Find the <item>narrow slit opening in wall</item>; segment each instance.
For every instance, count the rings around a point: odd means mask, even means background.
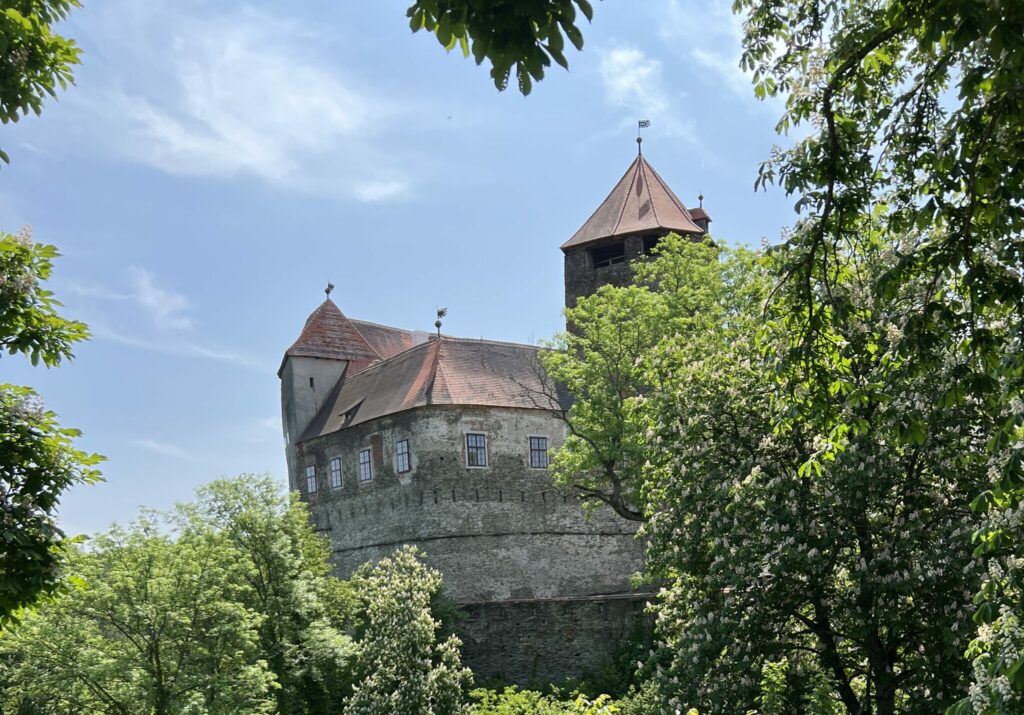
[[[310,389],[315,389],[314,384],[314,379],[311,375],[311,377],[309,377],[309,385]]]

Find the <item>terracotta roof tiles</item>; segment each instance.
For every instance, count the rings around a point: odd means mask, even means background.
[[[564,250],[614,237],[660,230],[670,230],[682,234],[703,234],[704,230],[696,224],[688,210],[642,155],[638,155],[608,196],[578,231],[560,247]]]
[[[538,348],[527,345],[490,341],[444,337],[435,338],[353,374],[346,374],[300,439],[305,440],[406,410],[429,405],[462,405],[542,409],[555,409],[567,405],[564,394],[557,394],[543,373],[538,360]]]

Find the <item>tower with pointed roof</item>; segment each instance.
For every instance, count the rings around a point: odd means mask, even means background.
[[[572,307],[580,297],[592,294],[603,284],[628,285],[632,279],[629,262],[650,252],[662,237],[672,232],[682,235],[698,237],[706,234],[711,218],[702,208],[689,210],[648,162],[640,150],[638,141],[638,155],[607,197],[573,236],[561,246],[564,256],[565,306]]]

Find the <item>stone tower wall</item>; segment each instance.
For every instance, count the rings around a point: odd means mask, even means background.
[[[578,298],[592,294],[601,286],[607,284],[618,286],[625,286],[632,283],[633,273],[629,263],[643,255],[643,238],[638,235],[625,237],[625,258],[623,262],[597,268],[593,267],[590,253],[592,246],[570,248],[564,255],[564,269],[565,303],[566,307],[574,307]]]

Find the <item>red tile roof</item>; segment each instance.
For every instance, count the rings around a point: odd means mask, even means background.
[[[285,353],[285,357],[310,357],[356,361],[372,361],[381,359],[381,354],[371,346],[357,328],[329,298],[310,314],[299,337]]]
[[[423,342],[426,338],[425,332],[419,341],[415,340],[412,331],[392,327],[370,322],[354,319],[349,320],[370,346],[384,359],[391,357],[412,347],[418,342]]]
[[[697,221],[703,219],[707,219],[710,223],[711,218],[702,207],[698,207],[687,210],[694,221]]]
[[[613,237],[659,230],[670,230],[682,234],[704,234],[703,230],[697,225],[684,205],[648,163],[642,155],[638,156],[604,201],[578,231],[560,247],[564,250]]]
[[[300,439],[305,440],[409,409],[430,405],[461,405],[557,410],[565,395],[557,395],[540,367],[537,348],[529,345],[470,339],[432,337],[429,341],[371,366],[357,373],[346,373]]]

